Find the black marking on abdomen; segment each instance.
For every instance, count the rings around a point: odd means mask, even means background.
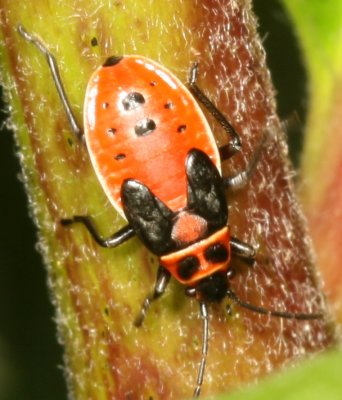
[[[123,106],[126,111],[130,111],[136,109],[146,102],[145,101],[144,97],[141,93],[137,92],[132,92],[128,94],[127,94],[125,98],[122,101]]]
[[[184,124],[180,125],[179,125],[177,129],[177,132],[182,133],[186,130],[186,125]]]
[[[110,67],[115,65],[119,63],[123,58],[122,56],[112,56],[108,58],[107,59],[103,64],[102,66],[105,67]]]
[[[173,109],[174,107],[174,103],[170,101],[169,101],[165,103],[164,108],[167,109]]]
[[[153,132],[156,128],[156,124],[154,120],[147,118],[146,118],[137,122],[136,126],[135,127],[135,134],[138,136],[145,136]]]
[[[117,154],[115,157],[114,155],[114,159],[118,161],[122,160],[126,158],[126,155],[124,153],[121,153]]]
[[[106,131],[109,136],[114,136],[116,134],[117,130],[116,128],[108,128]]]

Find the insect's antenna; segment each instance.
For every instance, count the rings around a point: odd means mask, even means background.
[[[234,292],[229,289],[227,292],[227,296],[237,304],[242,307],[249,310],[260,314],[289,319],[306,320],[312,320],[319,319],[323,318],[323,313],[295,313],[279,311],[269,310],[265,308],[253,305],[245,302],[240,299]]]
[[[206,304],[204,302],[200,302],[200,314],[203,321],[202,345],[201,359],[198,371],[196,386],[193,395],[193,399],[197,399],[199,397],[203,380],[205,368],[208,349],[209,324],[208,317],[208,312]]]
[[[26,40],[34,44],[38,48],[40,52],[44,54],[48,63],[54,82],[68,118],[71,128],[77,138],[82,138],[83,134],[82,129],[79,127],[66,94],[60,75],[59,71],[55,57],[51,54],[45,45],[35,36],[26,31],[24,27],[20,23],[17,28],[20,35]]]

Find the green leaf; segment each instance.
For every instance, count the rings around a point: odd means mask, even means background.
[[[323,276],[326,292],[340,322],[342,322],[342,270],[339,265],[342,257],[342,227],[341,223],[342,215],[342,181],[341,177],[342,169],[342,3],[338,0],[284,0],[295,25],[309,77],[309,109],[301,171],[302,184],[301,189],[301,196],[309,223],[310,230],[317,253],[318,264]]]
[[[321,162],[322,150],[326,141],[326,130],[328,121],[331,116],[331,109],[336,98],[336,84],[340,81],[342,73],[342,3],[338,0],[283,0],[293,20],[299,38],[310,79],[310,116],[306,139],[306,146],[303,158],[303,167],[305,176],[312,174],[313,170],[317,171]]]
[[[283,372],[267,379],[257,385],[246,390],[228,395],[220,396],[215,400],[269,400],[279,399],[294,400],[340,400],[342,391],[341,371],[342,355],[340,350],[335,352],[329,352],[312,360],[308,360],[301,365]]]

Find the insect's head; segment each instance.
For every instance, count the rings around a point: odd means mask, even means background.
[[[227,274],[223,271],[219,271],[207,277],[202,279],[192,286],[188,286],[186,289],[186,294],[190,297],[195,297],[198,301],[208,303],[216,302],[217,304],[223,300],[227,293],[229,283],[227,278]]]

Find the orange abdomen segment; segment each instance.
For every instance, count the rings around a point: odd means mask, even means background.
[[[190,149],[197,148],[208,154],[220,171],[220,163],[218,151],[212,132],[200,108],[186,87],[167,70],[158,64],[146,58],[138,56],[125,56],[114,65],[100,67],[92,76],[87,87],[84,110],[85,138],[93,165],[102,186],[114,207],[123,215],[120,192],[124,179],[136,179],[144,184],[171,209],[175,211],[186,206],[186,189],[185,160]]]

